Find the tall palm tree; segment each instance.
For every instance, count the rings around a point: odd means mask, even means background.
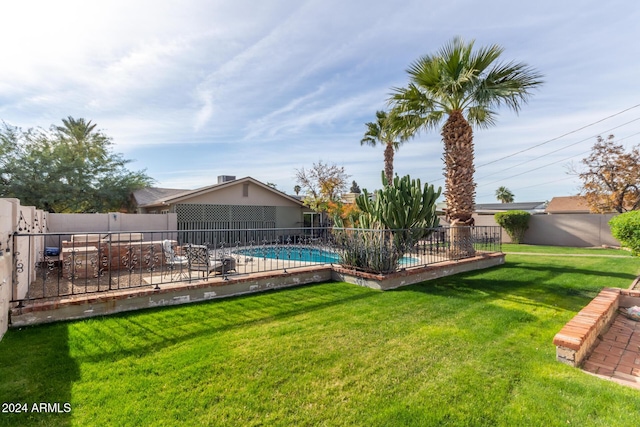
[[[395,88],[390,101],[401,116],[397,121],[406,135],[414,135],[421,130],[440,129],[444,144],[445,180],[445,198],[447,205],[447,216],[453,226],[471,225],[475,202],[473,127],[484,128],[495,125],[496,109],[504,105],[517,112],[530,96],[532,90],[542,84],[541,74],[524,63],[498,61],[504,49],[495,44],[474,50],[474,41],[467,43],[462,39],[456,37],[433,55],[426,55],[411,64],[408,70],[410,81],[406,88]],[[467,243],[465,251],[473,253],[473,246]]]
[[[497,199],[498,200],[502,203],[513,203],[514,199],[514,195],[507,187],[503,186],[501,186],[496,190],[495,195]]]
[[[395,118],[394,112],[388,114],[384,111],[376,111],[376,122],[369,122],[365,124],[367,129],[361,142],[361,145],[369,145],[374,147],[379,144],[385,146],[384,157],[384,171],[388,185],[393,182],[393,166],[394,154],[405,139],[399,139],[396,127],[393,122]]]

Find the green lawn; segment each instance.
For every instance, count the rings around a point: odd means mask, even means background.
[[[637,425],[640,421],[640,391],[598,379],[555,361],[554,334],[605,286],[627,287],[640,271],[638,258],[507,256],[505,266],[463,274],[383,293],[344,283],[329,283],[189,305],[9,331],[0,344],[0,397],[2,402],[70,402],[72,412],[59,414],[1,414],[0,425],[86,426],[123,425],[333,426],[338,425],[377,426],[562,426],[573,425],[606,426]]]
[[[570,247],[552,246],[534,245],[520,244],[502,243],[502,251],[506,253],[525,253],[548,254],[597,255],[611,255],[631,257],[630,251],[618,249],[602,248],[578,248]]]

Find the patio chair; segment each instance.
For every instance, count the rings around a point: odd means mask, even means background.
[[[222,263],[212,258],[207,246],[203,245],[196,245],[188,244],[184,246],[186,255],[188,268],[191,271],[195,271],[202,272],[205,278],[222,266]]]
[[[236,270],[236,263],[234,258],[223,256],[217,258],[214,252],[210,251],[206,245],[193,245],[189,244],[184,246],[189,270],[203,272],[203,277],[207,277],[213,272],[224,274],[231,270]]]
[[[185,278],[188,272],[184,268],[188,263],[188,259],[184,256],[180,256],[176,254],[173,248],[171,240],[163,240],[162,245],[163,252],[165,260],[165,264],[167,267],[169,272],[171,272],[172,282],[176,276],[181,278]],[[178,273],[175,272],[176,268],[178,268]]]

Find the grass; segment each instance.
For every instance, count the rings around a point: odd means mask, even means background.
[[[554,246],[534,245],[520,244],[502,243],[502,251],[506,253],[525,253],[548,254],[582,255],[610,255],[630,257],[632,256],[630,252],[622,249],[602,248],[584,248],[566,247]]]
[[[405,426],[636,425],[640,422],[639,391],[596,378],[555,361],[554,334],[605,286],[627,287],[640,271],[640,262],[633,258],[525,256],[508,254],[505,266],[482,271],[465,273],[384,293],[344,283],[328,283],[203,303],[9,331],[0,343],[0,401],[5,402],[70,402],[71,413],[1,414],[0,425],[79,425],[146,425]]]

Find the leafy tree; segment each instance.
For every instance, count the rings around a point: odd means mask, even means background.
[[[294,191],[296,195],[300,195],[299,194],[301,190],[301,186],[299,185],[295,185],[294,187]]]
[[[632,211],[624,213],[613,218],[609,222],[610,227],[613,236],[620,241],[622,245],[631,249],[633,255],[640,256],[640,211]]]
[[[593,211],[598,212],[608,212],[615,211],[620,213],[640,209],[640,146],[635,146],[629,152],[625,152],[624,147],[614,142],[614,135],[609,135],[606,140],[599,136],[589,156],[581,161],[586,167],[586,171],[579,173],[579,177],[582,181],[582,192]]]
[[[497,199],[498,200],[502,203],[513,203],[514,199],[514,194],[507,188],[503,186],[501,186],[496,190],[495,195]]]
[[[343,203],[340,201],[329,201],[327,204],[327,213],[333,221],[334,226],[341,228],[348,228],[355,227],[358,225],[361,212],[356,203]]]
[[[379,144],[385,146],[384,157],[384,170],[388,183],[393,182],[393,168],[394,154],[402,143],[407,139],[398,138],[398,133],[397,126],[393,123],[396,118],[394,111],[390,115],[384,111],[377,111],[376,116],[377,120],[374,122],[369,122],[365,124],[367,128],[360,145],[369,145],[374,147]]]
[[[524,238],[524,234],[529,227],[528,222],[531,216],[528,212],[520,210],[515,210],[511,211],[501,212],[495,214],[494,217],[497,223],[504,228],[507,233],[510,237],[513,243],[519,244],[523,242]]]
[[[130,161],[112,152],[112,140],[89,121],[69,117],[63,120],[63,126],[51,126],[48,132],[41,129],[30,129],[26,131],[4,124],[0,132],[0,148],[3,160],[0,164],[0,197],[18,197],[23,205],[32,205],[50,212],[98,212],[115,211],[130,208],[130,195],[133,190],[152,184],[153,180],[142,171],[134,172],[125,168]]]
[[[318,163],[314,163],[311,169],[305,170],[306,168],[296,169],[296,180],[301,187],[306,193],[303,203],[312,209],[319,212],[326,212],[328,202],[333,201],[338,201],[342,193],[346,192],[347,186],[347,181],[350,175],[346,174],[344,167],[339,167],[334,164],[329,164],[323,163],[321,159]]]
[[[361,189],[360,188],[355,180],[353,180],[349,191],[350,193],[359,194],[361,193]]]
[[[277,189],[277,184],[271,182],[267,182],[265,185],[271,188],[276,189]]]

